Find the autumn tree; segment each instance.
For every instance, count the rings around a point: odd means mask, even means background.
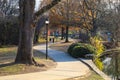
[[[38,65],[34,59],[33,56],[33,48],[32,50],[33,44],[33,40],[35,27],[36,23],[38,20],[40,15],[44,13],[46,11],[53,7],[54,5],[58,4],[59,1],[62,1],[60,0],[51,0],[53,1],[49,4],[43,7],[39,10],[36,12],[34,12],[35,4],[35,0],[19,0],[20,14],[19,20],[20,28],[20,33],[19,44],[17,54],[15,61],[15,63],[23,63],[32,65],[33,64]]]
[[[99,10],[101,2],[101,0],[81,0],[80,3],[80,7],[82,12],[81,13],[81,17],[82,25],[86,31],[87,31],[91,34],[89,35],[96,35],[96,31],[98,27],[97,22],[97,20],[99,16]]]
[[[73,27],[78,26],[76,27],[80,26],[80,16],[81,12],[80,14],[79,3],[78,4],[79,0],[74,0],[76,1],[70,0],[63,0],[59,3],[61,4],[56,5],[55,7],[50,10],[50,16],[49,14],[50,18],[50,23],[51,21],[52,25],[54,24],[59,26],[60,24],[61,28],[62,36],[63,39],[63,33],[65,30],[65,38],[66,36],[65,41],[66,42],[70,41],[68,39],[68,34],[70,26],[71,27]]]

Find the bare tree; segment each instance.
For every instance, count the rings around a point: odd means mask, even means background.
[[[18,5],[18,0],[1,0],[0,3],[0,11],[4,13],[5,16],[18,15],[19,13],[18,8],[19,10]]]

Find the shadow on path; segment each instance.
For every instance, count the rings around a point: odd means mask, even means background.
[[[48,50],[48,56],[50,57],[57,62],[69,62],[78,61],[78,60],[73,58],[68,54],[60,51],[49,49]],[[42,52],[45,54],[46,54],[46,50],[39,50]]]

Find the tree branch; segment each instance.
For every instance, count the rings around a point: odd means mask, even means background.
[[[61,1],[62,0],[53,0],[51,3],[45,6],[35,13],[35,17],[38,17],[42,14],[50,9]]]

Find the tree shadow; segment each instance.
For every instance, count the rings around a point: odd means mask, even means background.
[[[65,43],[72,43],[72,41],[64,42],[66,41],[62,42],[60,42],[64,44]]]
[[[64,52],[56,50],[50,49],[48,49],[48,56],[56,62],[71,62],[78,61],[78,60],[72,57],[68,54]],[[46,55],[46,50],[39,50],[42,52]]]
[[[9,66],[15,65],[15,63],[13,62],[9,63],[3,64],[0,64],[0,68],[4,67]]]
[[[12,66],[18,64],[23,64],[25,63],[20,63],[10,62],[12,63],[0,64],[0,68],[7,67],[8,66]],[[42,67],[46,66],[45,65],[41,63],[38,63],[34,66]],[[25,65],[27,65],[26,63]]]

